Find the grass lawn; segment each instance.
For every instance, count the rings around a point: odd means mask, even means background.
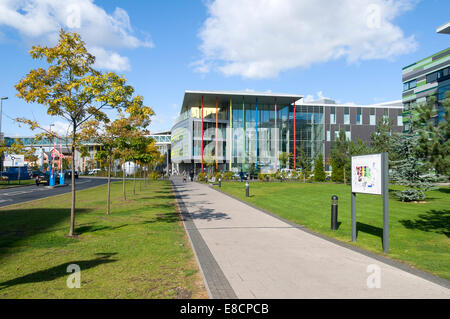
[[[268,183],[260,182],[250,183],[250,198],[245,198],[245,184],[237,182],[223,182],[221,190],[228,193],[312,230],[343,241],[351,243],[351,187],[342,184],[322,183]],[[398,201],[392,193],[395,187],[391,185],[390,194],[390,250],[387,256],[407,263],[411,265],[450,280],[450,187],[442,188],[428,192],[426,203],[407,203]],[[355,245],[382,255],[382,196],[358,194],[356,200],[357,232],[357,241]],[[331,197],[335,193],[339,198],[338,221],[342,223],[337,231],[330,231],[330,213]]]
[[[68,238],[71,194],[67,194],[36,201],[10,206],[0,209],[0,298],[208,298],[195,259],[178,214],[170,182],[166,181],[151,181],[148,185],[136,186],[137,194],[131,195],[132,181],[127,181],[128,197],[126,202],[122,198],[122,183],[118,182],[112,184],[112,214],[108,216],[105,211],[106,185],[77,192],[76,238]],[[68,289],[66,283],[69,274],[66,267],[70,264],[78,264],[81,269],[81,289]]]
[[[19,181],[15,180],[9,181],[0,181],[0,189],[4,188],[13,187],[17,187],[29,185],[34,185],[35,183],[35,179],[30,179],[26,180],[20,180],[20,184],[19,185]]]

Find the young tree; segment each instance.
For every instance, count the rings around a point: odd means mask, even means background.
[[[375,132],[371,134],[371,147],[375,153],[388,152],[392,141],[392,130],[393,122],[388,118],[383,118],[378,121]]]
[[[103,74],[93,68],[95,57],[87,51],[85,44],[78,34],[67,32],[61,29],[59,35],[59,40],[56,46],[52,47],[33,46],[30,52],[32,58],[46,61],[48,65],[47,69],[40,68],[32,70],[15,87],[18,92],[17,96],[28,102],[42,104],[47,107],[47,114],[65,119],[71,127],[71,150],[73,159],[78,141],[78,130],[82,124],[92,118],[102,122],[108,119],[107,114],[103,111],[105,107],[116,109],[129,107],[136,99],[132,99],[133,89],[130,85],[126,85],[126,80],[111,72]],[[75,168],[72,164],[72,200],[69,236],[74,236],[75,216]],[[29,124],[32,129],[39,127],[37,122],[26,119],[18,119],[18,121]]]
[[[84,141],[94,142],[102,145],[102,149],[95,154],[95,160],[103,160],[107,162],[107,201],[106,214],[109,215],[110,213],[110,201],[111,169],[113,156],[116,145],[115,140],[117,136],[114,133],[115,122],[106,124],[102,128],[98,120],[91,120],[83,123],[80,136],[80,139]]]
[[[418,141],[418,149],[424,154],[424,158],[437,173],[450,177],[450,143],[449,139],[450,135],[450,91],[446,91],[446,99],[443,100],[442,105],[443,112],[441,121],[437,124],[438,114],[435,107],[436,99],[433,95],[426,104],[417,106],[415,110],[417,117],[412,121],[413,127],[419,136]]]
[[[326,178],[324,167],[323,156],[320,152],[315,161],[314,168],[314,180],[317,182],[321,182],[325,181],[325,176]]]
[[[335,140],[332,148],[330,154],[330,160],[332,167],[332,181],[338,181],[337,177],[342,175],[342,179],[345,185],[346,184],[347,176],[346,172],[350,166],[351,163],[350,158],[349,142],[346,138],[344,130],[341,130]]]
[[[297,152],[296,167],[300,168],[302,172],[304,182],[306,182],[306,177],[310,175],[311,170],[312,166],[311,164],[311,160],[307,155],[304,149],[304,143],[302,142],[300,147],[297,147]]]
[[[430,173],[424,160],[423,156],[418,149],[418,136],[411,133],[408,134],[398,134],[394,137],[392,147],[398,155],[394,157],[398,160],[392,161],[392,180],[401,185],[407,186],[407,189],[396,193],[400,200],[405,201],[412,201],[423,200],[426,198],[425,191],[431,188],[435,179]]]
[[[141,141],[148,132],[144,130],[149,124],[154,113],[152,109],[148,107],[139,107],[137,108],[133,108],[127,109],[128,117],[123,114],[121,114],[120,118],[114,122],[115,142],[116,147],[114,153],[114,158],[119,158],[123,168],[123,176],[122,180],[123,188],[123,197],[126,201],[125,174],[125,163],[128,161],[134,161],[139,160],[138,152],[141,156],[144,152],[141,150],[146,147],[149,143],[148,141]]]
[[[279,155],[279,158],[278,158],[282,167],[285,168],[289,167],[288,166],[289,160],[290,159],[292,155],[291,153],[283,152]]]

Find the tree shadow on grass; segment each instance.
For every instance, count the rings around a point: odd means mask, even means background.
[[[417,215],[420,218],[413,220],[400,220],[399,222],[404,226],[409,229],[416,229],[427,232],[432,232],[445,235],[450,238],[450,210],[445,209],[443,210],[432,210],[428,211],[424,214]]]
[[[21,243],[21,241],[30,239],[34,236],[55,231],[54,227],[63,221],[67,219],[67,233],[69,229],[69,225],[70,209],[60,208],[33,208],[21,209],[14,208],[10,209],[4,209],[0,211],[0,249],[0,258],[2,253],[6,253],[8,248],[11,248]],[[93,210],[80,208],[76,210],[77,215],[87,213]],[[60,245],[61,241],[59,242],[55,242],[55,245]]]
[[[77,260],[65,263],[43,270],[32,273],[10,280],[0,283],[0,290],[2,290],[14,286],[22,284],[35,283],[48,281],[52,281],[58,278],[65,276],[69,276],[71,274],[67,271],[67,267],[72,264],[76,264],[80,267],[80,271],[86,270],[100,265],[117,261],[117,259],[109,259],[118,253],[97,253],[98,257],[90,260]]]
[[[444,188],[443,187],[439,188],[436,190],[445,194],[450,194],[450,188],[448,187]]]
[[[109,230],[113,230],[122,228],[128,226],[128,224],[125,224],[117,226],[110,226],[94,225],[87,224],[80,226],[76,227],[76,234],[79,235],[100,231]]]
[[[164,223],[171,223],[180,221],[180,219],[178,213],[158,213],[157,215],[156,213],[156,218],[151,220],[144,221],[142,224],[149,224],[161,222]]]

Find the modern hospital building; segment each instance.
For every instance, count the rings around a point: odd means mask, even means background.
[[[315,102],[303,103],[303,96],[296,94],[283,94],[248,92],[200,91],[186,91],[180,113],[171,131],[171,152],[172,168],[179,172],[194,170],[198,172],[203,168],[214,166],[223,171],[247,172],[252,165],[263,172],[272,172],[282,168],[279,157],[282,152],[291,153],[295,156],[301,147],[312,160],[321,152],[325,161],[329,157],[332,144],[340,130],[344,131],[348,140],[360,138],[369,142],[371,134],[375,131],[377,122],[384,117],[390,119],[393,124],[392,132],[403,132],[402,100],[375,105],[336,104],[333,100],[323,99]]]

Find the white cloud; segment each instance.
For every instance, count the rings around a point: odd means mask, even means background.
[[[126,57],[121,56],[117,53],[112,51],[108,51],[100,47],[93,47],[88,50],[96,57],[96,67],[106,69],[117,71],[131,70],[129,59]]]
[[[51,128],[50,125],[44,125],[42,126],[45,130],[54,132],[60,136],[68,136],[70,133],[72,131],[69,123],[60,121],[56,121],[53,123],[52,124]]]
[[[315,63],[326,62],[335,59],[344,58],[350,63],[373,59],[389,59],[416,49],[417,43],[413,36],[406,37],[401,29],[394,24],[394,19],[414,6],[415,0],[343,0],[339,1],[321,0],[308,1],[290,0],[247,0],[216,0],[207,4],[209,16],[198,33],[202,43],[200,47],[203,57],[191,65],[198,71],[205,72],[215,69],[228,76],[240,75],[246,78],[267,78],[277,76],[281,71],[299,67],[307,67]]]
[[[149,40],[141,40],[134,36],[129,17],[126,11],[117,7],[113,13],[109,14],[102,8],[94,4],[93,0],[1,0],[0,5],[0,26],[4,25],[15,29],[25,38],[47,44],[53,44],[57,41],[60,28],[79,33],[89,48],[97,53],[96,67],[115,70],[128,70],[130,66],[128,59],[111,50],[123,48],[154,47],[153,43]]]

